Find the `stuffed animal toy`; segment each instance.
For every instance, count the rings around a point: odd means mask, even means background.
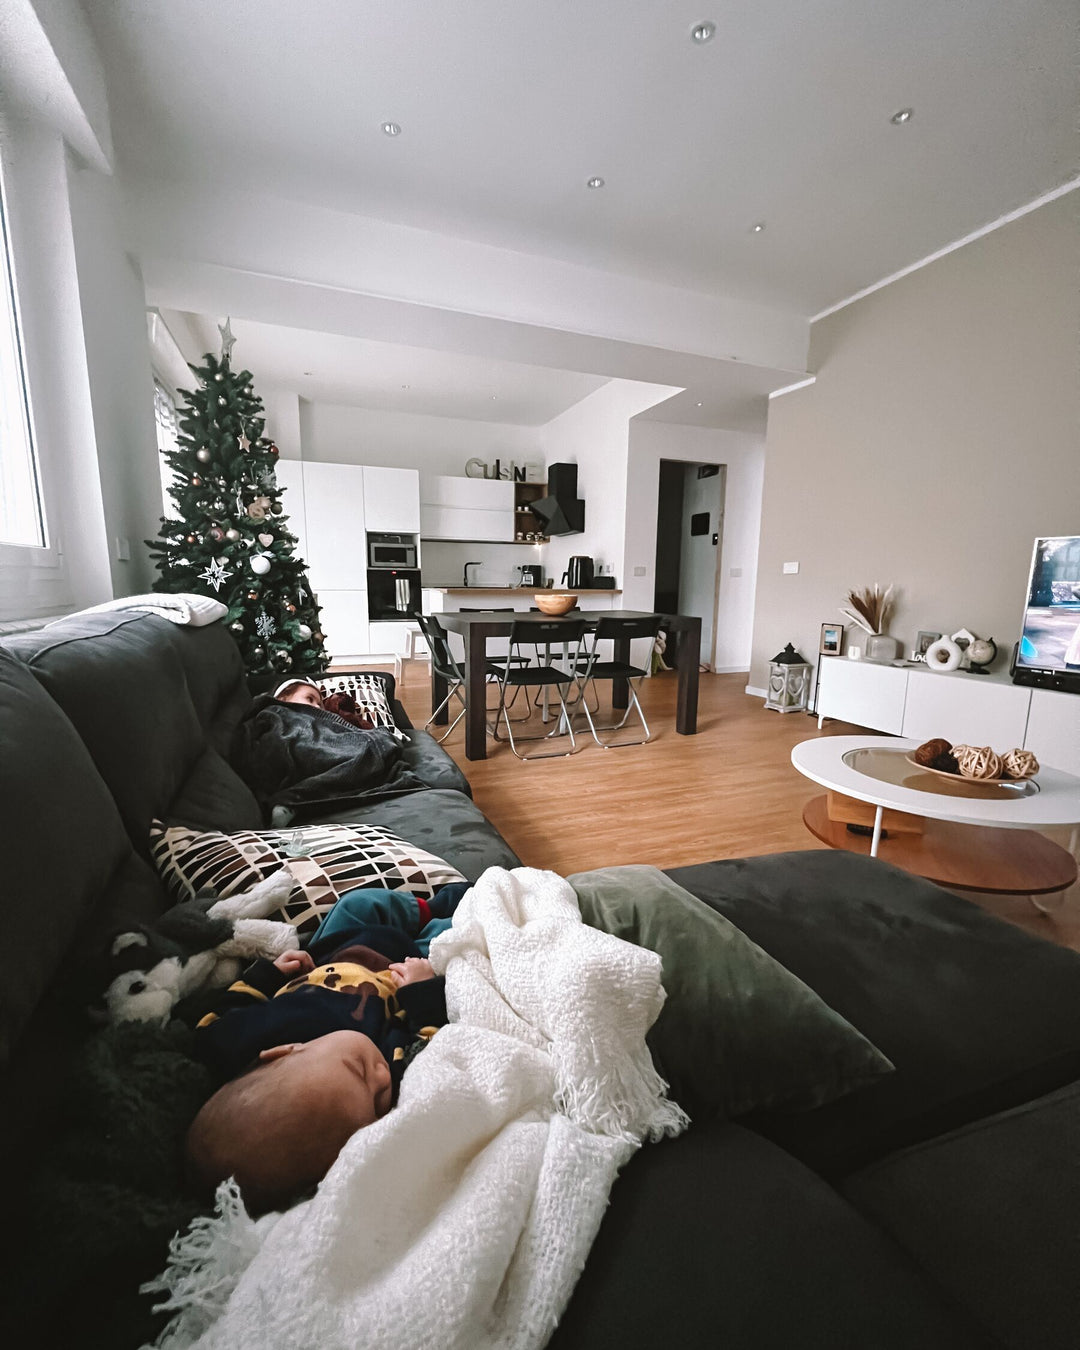
[[[137,1021],[166,1025],[177,1003],[201,990],[226,986],[238,977],[242,963],[262,957],[273,958],[300,945],[294,926],[266,918],[286,902],[296,882],[288,869],[282,869],[242,893],[223,899],[205,893],[171,907],[156,922],[119,935],[111,947],[113,977],[105,991],[99,1018],[110,1023]]]

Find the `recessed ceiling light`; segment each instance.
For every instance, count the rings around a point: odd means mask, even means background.
[[[691,40],[695,43],[700,45],[709,42],[715,34],[716,30],[716,24],[710,21],[704,21],[694,26],[691,31]]]
[[[395,122],[389,121],[381,123],[381,130],[388,136],[395,137],[401,134],[402,127]]]
[[[701,408],[703,406],[702,402],[697,402],[697,405],[696,403],[697,408]]]
[[[903,125],[910,121],[913,115],[913,109],[909,108],[903,108],[894,113],[889,120],[895,125]]]
[[[593,176],[587,180],[587,187],[590,189],[599,189],[605,187],[605,180],[599,176]]]
[[[303,373],[304,375],[309,377],[313,375],[313,372],[309,371],[304,371]]]
[[[492,401],[497,401],[497,395],[492,395],[491,398]]]
[[[753,234],[759,234],[763,233],[766,227],[764,221],[760,221],[754,223],[750,228],[750,232]]]
[[[406,390],[410,389],[410,385],[406,383],[400,386],[402,390]]]

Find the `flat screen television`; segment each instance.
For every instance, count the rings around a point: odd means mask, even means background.
[[[1080,535],[1036,539],[1029,573],[1027,599],[1021,636],[1013,662],[1013,682],[1080,692]]]

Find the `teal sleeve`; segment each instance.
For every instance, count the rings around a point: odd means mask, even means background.
[[[311,946],[339,936],[345,941],[360,927],[387,926],[396,928],[412,939],[420,928],[420,908],[415,897],[411,893],[380,888],[359,888],[344,893],[322,921],[307,946]]]

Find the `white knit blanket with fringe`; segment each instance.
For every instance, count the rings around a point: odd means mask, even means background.
[[[228,607],[222,602],[209,597],[193,593],[148,593],[111,600],[78,612],[79,616],[96,613],[133,611],[153,614],[180,625],[200,627],[216,621],[228,613]],[[64,619],[76,616],[67,614]]]
[[[408,1068],[395,1111],[353,1136],[312,1199],[252,1223],[231,1184],[220,1188],[217,1212],[174,1240],[167,1270],[150,1287],[175,1314],[157,1344],[162,1350],[193,1346],[233,1350],[533,1350],[546,1344],[581,1273],[617,1172],[646,1138],[679,1133],[688,1122],[654,1069],[644,1038],[665,1000],[658,956],[583,924],[569,883],[549,871],[489,869],[463,898],[449,930],[431,946],[431,962],[446,978],[449,1021]]]

